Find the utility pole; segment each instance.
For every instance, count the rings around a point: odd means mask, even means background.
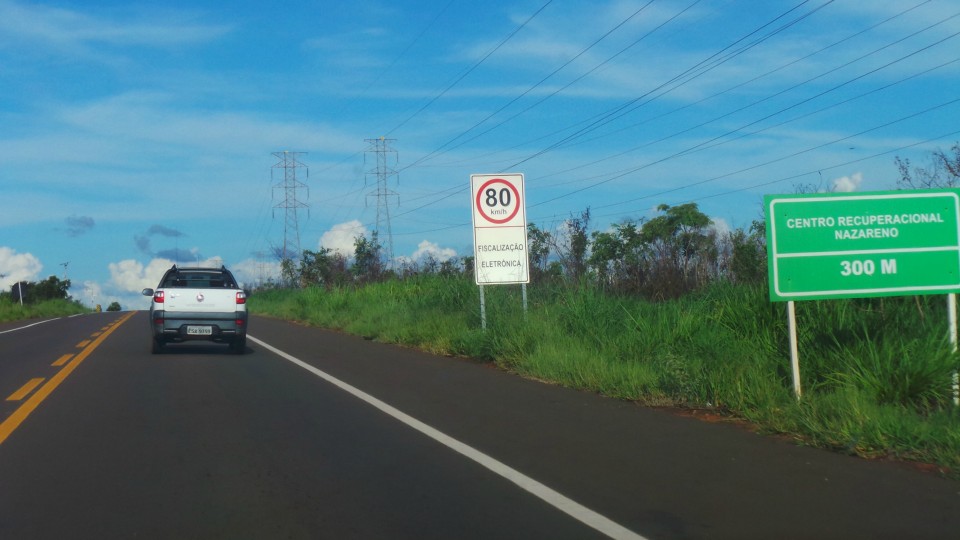
[[[262,250],[254,253],[256,257],[257,261],[257,284],[256,288],[260,288],[263,287],[264,279],[264,258],[265,254]]]
[[[298,199],[298,189],[308,189],[306,185],[298,179],[297,174],[298,169],[305,169],[306,177],[310,175],[306,165],[299,161],[297,157],[305,153],[284,151],[272,153],[280,160],[273,167],[270,177],[273,181],[273,170],[283,169],[283,179],[273,184],[274,201],[278,190],[282,193],[282,201],[274,205],[274,209],[283,209],[285,213],[284,241],[280,258],[289,265],[295,260],[299,259],[301,255],[298,219],[298,211],[305,208],[309,210],[307,204]]]
[[[397,171],[390,164],[397,165],[397,152],[390,146],[396,139],[388,139],[381,137],[374,139],[365,139],[369,146],[365,154],[365,163],[367,154],[375,154],[376,168],[367,171],[367,177],[375,176],[377,184],[376,191],[367,194],[368,198],[374,195],[377,199],[377,214],[376,229],[379,240],[385,244],[387,263],[388,268],[392,268],[394,257],[392,233],[390,220],[389,207],[390,199],[395,198],[399,206],[399,195],[387,187],[389,177],[398,175]],[[387,157],[392,154],[392,160]]]

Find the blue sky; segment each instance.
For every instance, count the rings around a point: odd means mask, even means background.
[[[367,139],[391,139],[391,227],[395,257],[472,255],[469,174],[511,172],[525,173],[528,221],[561,233],[564,219],[590,208],[592,231],[623,220],[653,217],[657,205],[695,202],[724,230],[762,219],[761,196],[812,186],[825,190],[868,191],[895,189],[897,155],[924,166],[933,150],[948,150],[960,137],[960,4],[955,0],[755,0],[616,0],[412,1],[216,2],[56,1],[0,0],[0,276],[0,287],[54,275],[72,280],[72,295],[88,304],[118,301],[127,309],[142,308],[139,289],[153,286],[172,261],[223,261],[249,283],[274,274],[277,263],[270,253],[284,242],[283,194],[272,188],[283,178],[275,152],[300,152],[300,201],[310,206],[297,215],[301,249],[350,248],[353,237],[377,227],[375,163]]]

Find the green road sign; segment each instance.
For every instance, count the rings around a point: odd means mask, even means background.
[[[765,199],[770,296],[773,301],[853,297],[890,296],[960,292],[960,189],[804,195],[767,195]]]

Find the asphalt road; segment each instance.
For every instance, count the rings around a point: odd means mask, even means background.
[[[232,356],[224,346],[202,343],[171,346],[165,355],[150,355],[145,312],[96,314],[49,321],[22,329],[26,323],[0,324],[0,466],[0,538],[552,538],[924,538],[960,538],[960,483],[892,463],[864,461],[761,436],[735,425],[711,423],[523,379],[472,361],[437,356],[289,323],[253,317],[246,354]]]

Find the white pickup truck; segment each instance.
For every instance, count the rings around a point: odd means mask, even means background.
[[[150,312],[151,338],[151,350],[154,354],[162,352],[168,343],[192,340],[205,340],[228,344],[234,353],[243,354],[246,348],[247,323],[246,294],[226,267],[216,268],[179,268],[174,264],[164,275],[156,289],[144,289],[141,294],[152,297]]]

